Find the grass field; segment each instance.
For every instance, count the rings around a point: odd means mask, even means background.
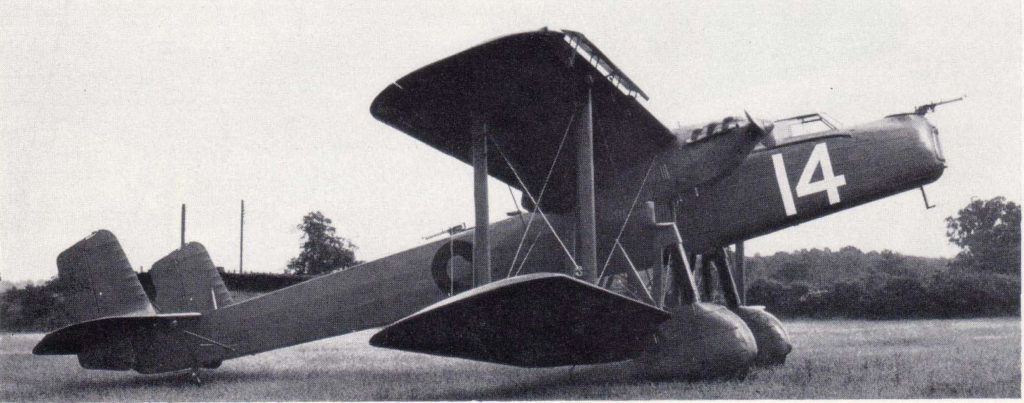
[[[192,386],[183,375],[144,376],[129,372],[88,371],[80,369],[74,356],[38,357],[29,354],[40,334],[4,334],[0,338],[0,400],[114,400],[147,401],[186,400],[308,400],[631,399],[943,398],[947,397],[1020,398],[1020,318],[890,321],[787,321],[795,348],[784,367],[754,369],[746,380],[698,382],[647,382],[624,375],[627,364],[605,366],[545,369],[524,369],[379,349],[367,345],[371,330],[226,362],[220,369],[204,372],[204,386]]]

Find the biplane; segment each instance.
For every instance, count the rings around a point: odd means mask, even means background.
[[[475,227],[452,229],[444,239],[234,304],[203,245],[190,242],[153,265],[154,299],[146,296],[113,233],[99,230],[62,253],[57,260],[60,280],[65,284],[76,324],[51,332],[34,348],[34,354],[75,354],[83,368],[148,372],[191,371],[198,381],[198,369],[219,367],[221,361],[370,328],[382,327],[369,341],[374,346],[525,367],[539,367],[630,362],[638,373],[651,378],[699,378],[743,375],[753,365],[782,364],[792,347],[782,323],[762,307],[746,306],[742,251],[731,255],[729,248],[748,239],[928,184],[938,179],[946,167],[936,128],[924,118],[939,102],[856,126],[844,126],[819,113],[774,120],[754,119],[749,113],[701,125],[669,129],[640,103],[649,97],[582,33],[544,29],[495,39],[418,69],[388,85],[373,101],[369,111],[375,118],[473,167]],[[522,192],[521,210],[500,221],[489,222],[487,180],[491,176]]]

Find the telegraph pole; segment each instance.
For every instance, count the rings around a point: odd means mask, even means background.
[[[186,205],[183,203],[181,206],[181,224],[180,228],[181,232],[180,239],[180,248],[184,248],[186,243],[185,239],[186,223]]]
[[[244,239],[244,229],[245,207],[244,200],[241,200],[240,228],[239,254],[239,274],[243,273]]]

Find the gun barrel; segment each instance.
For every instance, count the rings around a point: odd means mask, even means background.
[[[427,240],[447,234],[449,235],[453,235],[457,233],[462,232],[466,230],[464,223],[449,228],[422,238],[425,240]]]
[[[942,105],[946,104],[963,100],[966,96],[962,96],[957,98],[948,100],[940,101],[934,104],[936,106]]]
[[[932,103],[921,105],[915,108],[915,114],[924,115],[929,112],[933,112],[937,106],[959,101],[963,100],[967,96],[963,94],[963,96],[953,99],[944,100]]]

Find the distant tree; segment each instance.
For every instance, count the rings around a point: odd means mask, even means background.
[[[1021,261],[1021,210],[1019,205],[1002,197],[996,197],[987,201],[974,200],[955,215],[947,218],[947,236],[952,243],[960,247],[961,251],[953,262],[956,267],[1013,274],[1019,274]]]
[[[301,251],[298,257],[291,259],[287,266],[286,272],[291,274],[304,275],[318,275],[349,267],[359,263],[355,258],[355,252],[358,248],[350,241],[337,235],[331,220],[318,211],[304,215],[302,223],[296,227],[303,232],[302,238]]]
[[[885,249],[879,253],[877,261],[872,269],[883,272],[890,276],[903,276],[905,272],[904,264],[906,259],[903,256],[888,249]]]

